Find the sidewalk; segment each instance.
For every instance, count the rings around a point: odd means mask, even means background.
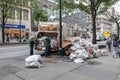
[[[65,58],[61,58],[57,57],[56,59],[56,63],[51,63],[49,62],[49,58],[42,57],[42,61],[44,66],[40,68],[33,68],[35,69],[27,68],[25,67],[25,63],[24,58],[20,61],[19,61],[16,63],[11,64],[13,68],[14,66],[15,68],[13,69],[17,69],[16,72],[14,72],[11,74],[7,76],[3,79],[1,80],[120,80],[119,75],[120,71],[119,70],[120,62],[119,58],[112,58],[111,54],[109,53],[108,52],[109,56],[103,56],[98,58],[92,59],[87,60],[87,62],[80,64],[78,64],[71,62],[70,63],[68,59],[64,57]],[[99,63],[100,64],[93,65],[88,63],[91,61],[94,61]],[[96,74],[97,72],[97,76]]]
[[[19,43],[16,39],[11,39],[10,42],[6,43],[2,44],[4,43],[0,43],[0,46],[4,46],[11,45],[16,45],[25,44],[29,44],[27,43],[21,43],[23,42]]]

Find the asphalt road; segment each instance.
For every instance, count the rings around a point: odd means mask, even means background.
[[[28,44],[25,44],[21,45],[15,45],[9,46],[11,45],[0,47],[0,59],[7,58],[11,58],[25,55],[29,56],[30,55],[30,51],[29,46]],[[42,52],[34,50],[34,54],[41,54]]]

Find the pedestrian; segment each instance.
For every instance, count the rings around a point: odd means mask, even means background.
[[[111,52],[111,44],[112,42],[110,36],[107,41],[107,44],[109,52]]]
[[[30,55],[33,55],[34,43],[34,38],[31,38],[30,43],[29,41],[30,51]]]
[[[45,56],[48,57],[51,55],[51,41],[49,37],[46,37],[45,42],[45,46],[46,50],[45,51]]]
[[[113,40],[113,44],[112,42],[113,46],[113,57],[117,57],[118,53],[118,49],[119,45],[118,46],[118,41],[115,37]]]
[[[6,37],[6,43],[9,42],[10,42],[10,38],[8,34]]]
[[[23,43],[27,42],[27,41],[25,36],[22,37],[22,41]]]
[[[16,39],[18,43],[18,34],[16,34]]]

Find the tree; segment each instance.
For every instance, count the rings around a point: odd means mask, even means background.
[[[33,4],[31,4],[33,9],[33,21],[36,21],[38,26],[39,22],[40,21],[48,21],[48,15],[46,11],[41,8],[40,7],[38,3],[41,1],[39,0],[38,2],[37,0],[35,1],[30,2]]]
[[[114,6],[111,10],[111,12],[107,11],[105,12],[107,13],[105,13],[107,17],[108,17],[110,21],[116,23],[117,27],[117,35],[119,39],[119,33],[120,29],[119,25],[120,21],[120,14],[117,14],[114,8]]]
[[[93,32],[93,36],[92,43],[94,44],[98,43],[96,41],[96,18],[99,13],[103,13],[104,12],[112,5],[116,2],[120,0],[89,0],[86,4],[85,0],[68,0],[63,0],[62,5],[63,3],[63,8],[67,8],[67,11],[69,8],[69,12],[70,11],[77,8],[86,12],[91,15],[92,21]],[[76,5],[74,1],[76,1],[78,3],[78,1],[79,1],[79,4],[77,4]]]
[[[48,16],[46,11],[42,9],[37,5],[34,5],[33,8],[33,20],[37,22],[37,26],[39,23],[39,21],[48,21]]]
[[[0,8],[1,14],[0,15],[0,19],[2,26],[2,42],[3,44],[5,39],[4,34],[5,36],[4,31],[4,26],[6,23],[8,18],[8,14],[11,8],[13,8],[14,5],[13,5],[15,2],[15,0],[0,0]]]

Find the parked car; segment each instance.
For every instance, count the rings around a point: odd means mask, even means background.
[[[104,39],[102,40],[98,40],[97,43],[98,47],[106,47],[106,42],[108,41]]]

